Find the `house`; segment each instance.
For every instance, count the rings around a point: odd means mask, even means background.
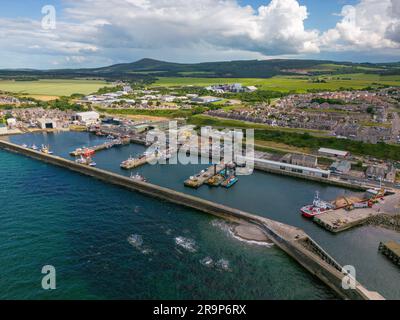
[[[372,179],[378,181],[384,181],[394,183],[396,179],[396,169],[392,166],[369,166],[366,172],[366,175],[368,179]]]
[[[346,174],[350,172],[351,168],[351,163],[348,161],[336,161],[330,166],[330,170],[332,173],[341,174]]]

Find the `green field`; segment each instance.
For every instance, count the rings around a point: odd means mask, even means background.
[[[329,76],[321,76],[317,79],[324,79],[327,83],[313,83],[308,76],[278,76],[266,79],[254,78],[199,78],[185,77],[187,78],[171,77],[159,78],[153,85],[154,87],[161,86],[171,87],[180,86],[197,86],[204,87],[215,84],[240,83],[246,86],[253,85],[259,87],[260,90],[266,90],[284,92],[295,91],[301,93],[311,89],[324,90],[337,90],[341,88],[354,89],[361,89],[378,84],[393,86],[400,86],[400,76],[382,76],[374,74],[363,74],[348,74]]]
[[[0,90],[10,92],[29,95],[58,96],[69,96],[75,93],[84,94],[89,94],[95,92],[100,88],[106,86],[110,86],[105,81],[95,80],[85,80],[53,79],[52,80],[24,81],[0,80]]]

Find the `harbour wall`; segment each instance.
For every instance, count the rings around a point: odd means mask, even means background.
[[[257,225],[268,237],[276,245],[284,251],[312,274],[317,277],[344,299],[371,300],[384,299],[379,293],[369,291],[357,282],[356,288],[347,290],[342,287],[342,280],[344,276],[341,270],[341,266],[331,257],[314,241],[302,230],[285,224],[232,208],[173,190],[159,186],[134,180],[108,171],[81,165],[69,160],[56,156],[46,154],[25,148],[6,141],[0,140],[0,148],[51,164],[71,170],[110,183],[160,199],[181,205],[217,216],[225,219],[237,221],[246,221]]]

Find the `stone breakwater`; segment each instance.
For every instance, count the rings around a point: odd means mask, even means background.
[[[344,299],[365,300],[379,300],[384,299],[379,293],[369,291],[357,281],[353,289],[344,289],[342,284],[345,276],[342,272],[342,267],[312,239],[302,230],[279,222],[209,201],[173,190],[155,185],[138,181],[107,171],[78,164],[72,161],[63,158],[34,151],[6,141],[0,140],[0,148],[67,169],[113,184],[160,199],[181,205],[233,221],[250,223],[256,226],[278,247],[284,251],[313,275],[317,277]]]
[[[381,227],[399,232],[400,232],[400,215],[381,214],[370,218],[365,222],[365,224],[370,225]]]

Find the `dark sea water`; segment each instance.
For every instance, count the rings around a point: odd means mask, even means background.
[[[276,247],[258,246],[238,241],[228,233],[224,222],[196,211],[157,200],[62,169],[20,156],[0,151],[0,220],[0,262],[2,273],[0,279],[0,298],[46,299],[118,299],[162,298],[167,299],[335,299],[336,295]],[[400,240],[400,235],[394,232],[374,227],[357,228],[334,236],[299,215],[299,207],[311,202],[315,191],[319,190],[323,199],[332,199],[350,191],[316,183],[258,172],[248,177],[240,177],[240,181],[231,189],[203,187],[197,190],[185,188],[182,181],[207,166],[201,165],[147,165],[137,170],[153,183],[172,188],[264,216],[302,228],[343,265],[355,265],[357,272],[357,279],[369,289],[378,291],[386,297],[400,299],[400,271],[377,251],[379,241]],[[59,134],[35,134],[11,137],[10,141],[20,144],[49,144],[56,154],[69,158],[68,153],[78,147],[95,145],[105,140],[88,134],[71,132]],[[95,157],[98,167],[126,175],[131,175],[119,168],[120,162],[145,150],[143,146],[131,145],[100,152]],[[41,289],[41,267],[48,264],[55,265],[57,272],[57,290],[48,293]],[[211,269],[200,263],[206,256],[216,261],[223,259],[230,263],[227,271],[216,264]],[[127,242],[130,235],[140,235],[141,245]],[[186,248],[176,244],[176,237],[183,237]]]

